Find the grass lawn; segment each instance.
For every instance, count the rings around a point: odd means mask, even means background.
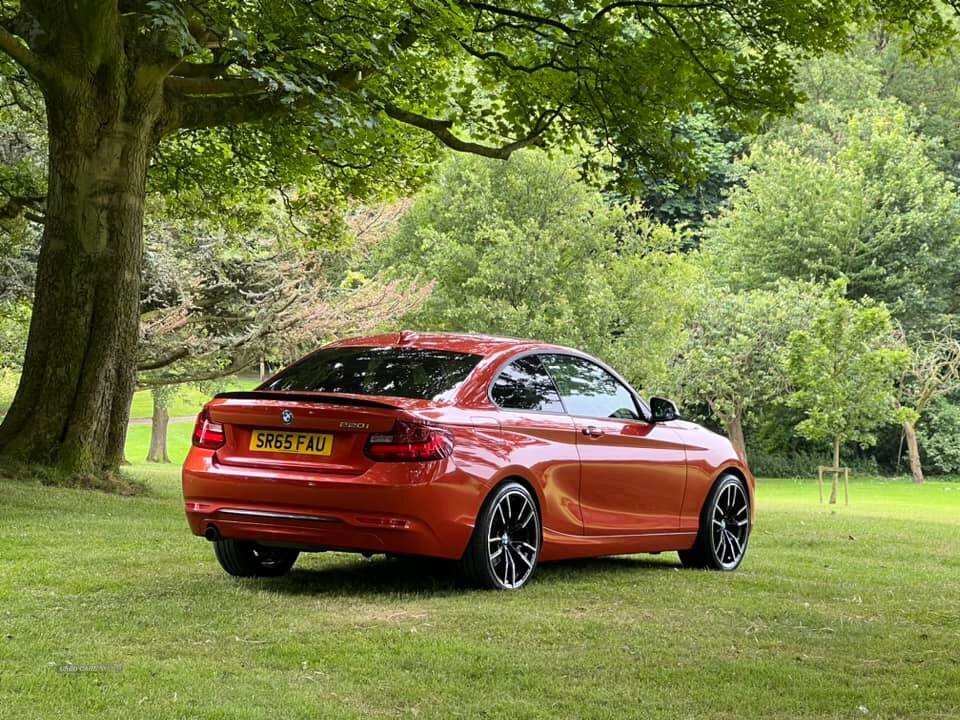
[[[182,463],[190,447],[192,430],[195,423],[191,422],[179,423],[171,422],[168,426],[167,450],[172,462],[178,465]],[[148,423],[144,425],[130,425],[127,430],[126,456],[129,461],[135,464],[145,461],[149,446],[151,427]],[[135,475],[139,474],[139,467],[130,472]],[[146,466],[154,468],[158,466]]]
[[[733,575],[679,570],[673,554],[545,565],[532,585],[517,594],[462,591],[442,568],[333,553],[304,556],[288,579],[236,581],[219,570],[208,543],[189,534],[181,511],[177,468],[136,465],[130,471],[150,484],[152,496],[129,498],[8,481],[0,484],[0,718],[323,718],[328,717],[497,718],[742,718],[948,718],[960,713],[960,484],[856,480],[851,487],[851,507],[819,507],[815,483],[764,479],[759,483],[758,520],[746,561]],[[59,672],[66,665],[118,665],[117,672]],[[132,429],[127,457],[143,458],[146,439]]]
[[[195,416],[206,402],[211,398],[214,392],[201,390],[193,386],[182,386],[172,400],[168,409],[171,417],[184,416]],[[132,403],[130,415],[131,419],[149,418],[153,415],[152,398],[148,389],[135,392]],[[220,386],[216,392],[252,389],[261,382],[257,378],[232,376],[219,381]]]
[[[191,415],[195,416],[214,392],[201,390],[193,386],[182,386],[170,403],[169,412],[171,417]],[[0,417],[6,412],[13,400],[17,388],[18,374],[8,370],[0,369]],[[151,395],[147,389],[135,392],[131,406],[130,419],[151,418],[153,412]],[[218,381],[218,392],[223,391],[252,389],[261,382],[257,378],[249,377],[231,376]]]

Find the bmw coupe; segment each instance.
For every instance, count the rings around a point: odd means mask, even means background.
[[[545,343],[496,337],[406,332],[338,341],[307,355],[251,391],[220,393],[199,413],[182,476],[186,515],[192,532],[211,541],[222,569],[234,576],[279,576],[290,570],[300,553],[331,550],[444,558],[458,561],[465,577],[477,587],[516,590],[530,581],[540,562],[607,555],[677,551],[683,566],[730,571],[744,558],[754,516],[754,479],[727,439],[680,417],[672,401],[654,397],[647,403],[612,368],[580,351]]]

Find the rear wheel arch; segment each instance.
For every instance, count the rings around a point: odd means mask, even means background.
[[[543,531],[543,500],[540,490],[535,483],[528,478],[520,474],[511,473],[500,478],[489,487],[478,509],[475,520],[486,507],[501,487],[509,483],[517,483],[523,486],[531,495],[535,503],[536,507],[541,523],[541,536]]]

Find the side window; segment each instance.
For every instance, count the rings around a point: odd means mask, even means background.
[[[519,359],[509,364],[498,376],[491,389],[491,397],[500,408],[554,412],[563,412],[563,406],[552,380],[537,357],[531,355]]]
[[[608,372],[596,364],[577,357],[562,355],[542,355],[542,361],[558,387],[567,412],[572,415],[600,418],[612,418],[630,420],[639,420],[640,416],[633,396],[628,389]]]

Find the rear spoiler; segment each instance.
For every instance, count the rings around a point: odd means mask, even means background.
[[[235,391],[220,393],[214,396],[214,399],[235,399],[239,400],[252,399],[266,399],[295,402],[304,402],[321,403],[385,409],[401,409],[396,406],[381,402],[351,396],[335,395],[328,395],[290,391],[254,390],[250,391]]]

